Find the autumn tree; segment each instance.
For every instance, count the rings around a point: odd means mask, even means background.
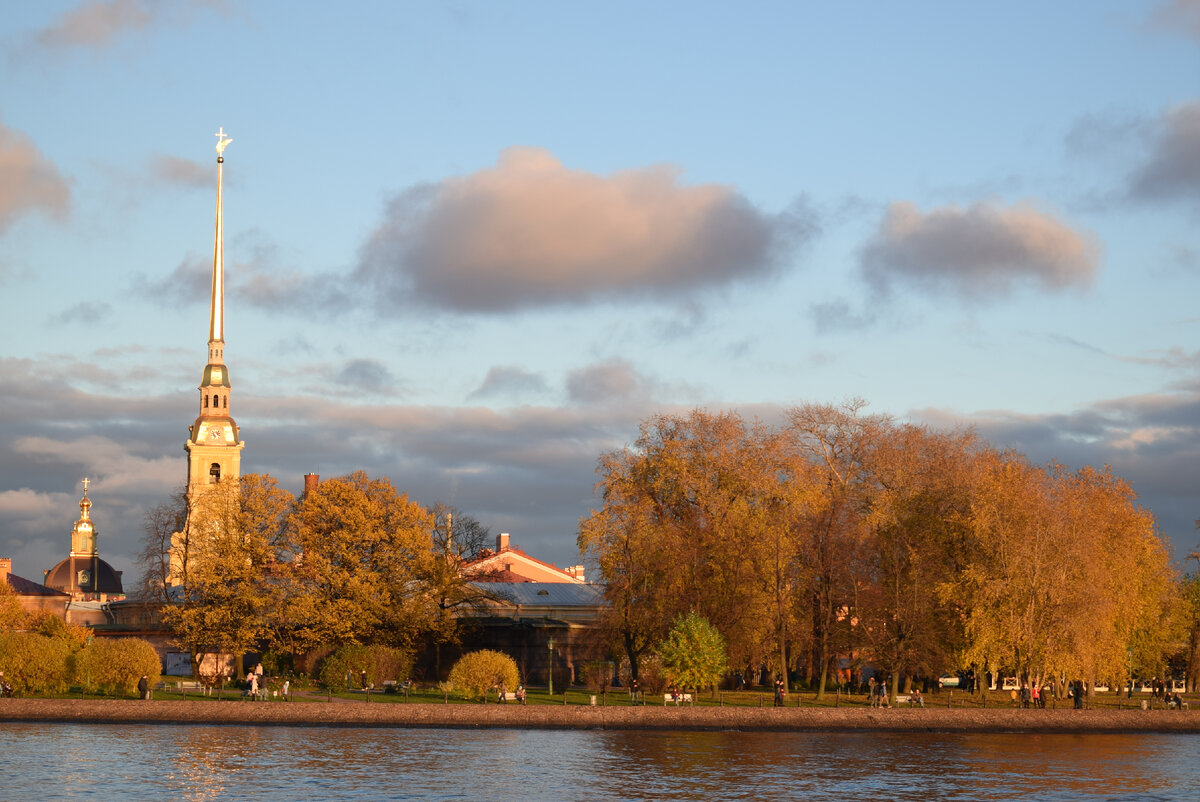
[[[969,506],[969,478],[976,440],[971,432],[937,433],[920,426],[902,425],[883,429],[871,448],[870,463],[873,480],[865,511],[864,528],[867,536],[864,565],[869,569],[869,580],[856,600],[855,610],[877,665],[892,675],[891,695],[898,693],[901,676],[916,674],[932,676],[948,666],[952,654],[962,647],[961,608],[951,599],[939,595],[939,590],[954,578],[965,562],[965,519]]]
[[[176,599],[162,608],[163,621],[172,629],[177,643],[190,651],[197,666],[207,654],[230,653],[236,656],[270,640],[271,626],[279,609],[279,570],[292,554],[283,525],[294,501],[292,495],[278,488],[273,477],[248,474],[241,477],[223,480],[195,498],[182,531],[187,556],[184,570],[179,575],[184,583],[172,592]],[[240,676],[241,660],[234,660]]]
[[[736,414],[695,411],[685,416],[658,416],[644,423],[635,445],[600,457],[598,490],[605,504],[580,523],[580,550],[596,561],[605,580],[608,603],[603,623],[619,640],[635,674],[642,655],[664,636],[671,621],[692,608],[712,622],[727,640],[730,654],[741,663],[762,659],[770,651],[775,629],[768,591],[761,578],[767,575],[767,531],[771,525],[774,472],[764,453],[762,430],[746,425]]]
[[[800,580],[798,587],[810,611],[811,641],[810,668],[817,673],[817,698],[823,698],[842,630],[852,623],[847,611],[853,606],[858,586],[854,574],[863,550],[862,518],[873,485],[867,458],[889,420],[864,414],[865,401],[853,400],[839,406],[806,405],[789,410],[783,433],[790,459],[799,463],[792,473],[797,476],[814,475],[820,499],[794,512],[792,523],[799,552]]]
[[[285,606],[296,648],[326,643],[380,643],[408,649],[434,619],[433,603],[427,589],[434,554],[430,536],[434,518],[430,512],[398,492],[387,478],[373,479],[362,472],[325,480],[305,494],[289,519],[288,528],[296,554],[289,576]]]

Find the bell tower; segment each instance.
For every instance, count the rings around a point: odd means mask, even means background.
[[[208,346],[208,362],[204,369],[200,386],[199,415],[189,429],[189,436],[184,446],[188,456],[187,494],[190,502],[208,486],[227,479],[237,479],[240,475],[240,455],[245,443],[240,438],[240,431],[231,414],[231,382],[224,358],[224,279],[223,256],[223,152],[232,140],[225,135],[222,128],[217,134],[217,195]]]
[[[240,429],[231,414],[231,383],[224,357],[224,277],[223,254],[223,152],[232,140],[225,135],[222,127],[217,134],[217,194],[208,345],[208,358],[199,387],[199,414],[189,429],[189,436],[183,445],[188,456],[186,497],[189,520],[200,497],[221,481],[237,481],[240,476],[240,458],[244,443],[240,437]],[[189,522],[185,532],[173,534],[167,585],[178,585],[185,582],[189,532],[193,522]]]

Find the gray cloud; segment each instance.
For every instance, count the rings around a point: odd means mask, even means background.
[[[980,202],[966,209],[948,207],[922,212],[909,202],[892,203],[874,236],[865,248],[860,261],[863,274],[876,291],[886,295],[895,284],[908,284],[927,291],[955,294],[967,299],[980,300],[1011,292],[1020,283],[1033,283],[1048,291],[1089,284],[1097,270],[1098,248],[1090,235],[1077,232],[1050,215],[1025,205],[1006,207]]]
[[[1200,102],[1192,102],[1166,112],[1156,126],[1149,153],[1130,178],[1128,191],[1131,198],[1146,200],[1168,200],[1180,198],[1200,199]]]
[[[488,372],[480,386],[468,395],[468,400],[478,400],[501,397],[521,397],[544,394],[549,389],[545,380],[541,375],[517,366],[493,366]]]
[[[69,182],[62,178],[54,164],[44,156],[24,134],[0,123],[0,234],[6,231],[21,216],[39,210],[61,220],[66,218],[70,200]]]
[[[209,164],[173,156],[158,154],[151,160],[151,174],[154,179],[163,183],[178,184],[190,187],[215,187],[215,179],[213,171]]]
[[[601,300],[653,297],[685,298],[705,289],[774,275],[782,256],[817,232],[815,213],[802,201],[776,216],[763,213],[730,188],[717,185],[683,186],[676,170],[663,166],[598,175],[565,167],[547,150],[517,146],[503,152],[496,167],[407,191],[389,203],[384,220],[363,249],[357,276],[381,292],[385,303],[412,302],[454,310],[497,312],[536,306],[581,304]]]
[[[842,298],[833,301],[810,304],[809,314],[813,321],[818,334],[825,334],[843,331],[857,331],[867,328],[875,322],[875,317],[867,312],[860,312],[853,310],[848,302]]]
[[[349,361],[337,372],[336,382],[351,391],[360,391],[373,394],[387,394],[394,388],[395,380],[391,373],[382,363],[372,359],[354,359]]]
[[[571,373],[567,380],[568,396],[572,402],[584,404],[608,404],[616,402],[623,402],[647,397],[651,383],[625,359],[615,358],[603,362],[594,364]]]
[[[112,312],[111,304],[100,302],[82,301],[50,317],[49,321],[51,325],[60,326],[75,324],[92,325],[104,321]]]

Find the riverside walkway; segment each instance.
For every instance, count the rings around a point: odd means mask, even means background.
[[[39,699],[0,699],[0,722],[35,722],[129,724],[183,724],[443,728],[605,729],[612,730],[875,731],[1073,733],[1200,733],[1200,712],[1167,710],[1099,710],[792,708],[560,706],[551,705],[330,703],[317,702],[219,703],[202,700],[175,701]]]

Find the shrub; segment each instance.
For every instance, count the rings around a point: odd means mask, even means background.
[[[590,689],[605,693],[612,682],[613,664],[608,661],[598,661],[586,662],[581,668],[581,672],[585,685]]]
[[[88,692],[127,696],[134,694],[139,680],[145,674],[152,685],[160,680],[161,663],[154,649],[147,641],[136,638],[97,638],[73,656],[71,661],[76,682]]]
[[[68,663],[70,648],[66,640],[32,633],[17,632],[0,634],[0,671],[4,672],[6,681],[18,692],[38,694],[62,692],[67,688],[71,675]]]
[[[366,671],[368,684],[379,687],[385,680],[396,681],[406,679],[411,671],[413,657],[411,653],[394,648],[380,645],[366,646],[348,645],[339,648],[327,656],[320,664],[317,677],[321,686],[330,689],[344,688],[347,673],[352,675],[353,688],[360,685],[362,672]]]
[[[488,690],[502,685],[509,691],[515,690],[520,682],[518,669],[514,660],[505,654],[491,650],[482,650],[466,654],[455,663],[449,674],[449,684],[454,691],[470,698],[483,698]]]

